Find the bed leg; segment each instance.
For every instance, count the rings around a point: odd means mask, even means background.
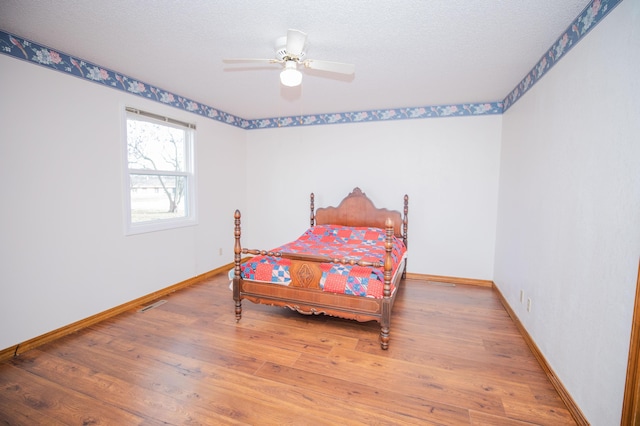
[[[389,297],[385,297],[382,301],[382,306],[380,323],[381,327],[380,338],[380,345],[383,350],[387,350],[389,346],[390,336],[391,309],[391,302]]]
[[[242,314],[242,303],[240,295],[240,280],[236,277],[233,281],[233,298],[235,302],[235,312],[236,322],[240,321]]]
[[[390,335],[389,331],[389,327],[382,327],[381,330],[380,337],[380,341],[381,349],[386,350],[388,349],[389,345]]]
[[[235,311],[236,323],[240,321],[242,314],[242,310],[241,301],[239,300],[235,302]]]

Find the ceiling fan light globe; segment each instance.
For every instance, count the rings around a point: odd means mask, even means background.
[[[289,87],[294,87],[300,85],[302,81],[302,73],[296,69],[286,68],[280,74],[280,80],[282,85]]]

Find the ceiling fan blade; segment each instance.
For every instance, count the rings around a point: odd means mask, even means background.
[[[232,64],[237,63],[281,63],[283,62],[277,59],[265,59],[243,58],[234,58],[232,59],[223,59],[223,62],[226,63]]]
[[[304,66],[307,68],[324,71],[345,74],[353,74],[355,71],[355,65],[353,64],[316,60],[309,59],[304,61]]]
[[[293,29],[289,29],[287,33],[287,39],[286,50],[289,55],[294,56],[299,56],[302,52],[305,46],[306,42],[307,34],[301,31]]]

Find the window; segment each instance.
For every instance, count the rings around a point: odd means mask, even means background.
[[[125,214],[126,234],[133,234],[192,225],[196,224],[195,198],[194,147],[195,125],[126,107],[126,141]]]

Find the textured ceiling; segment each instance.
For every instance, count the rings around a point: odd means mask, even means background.
[[[65,0],[0,0],[0,29],[110,69],[237,116],[249,119],[295,115],[449,104],[501,101],[513,89],[586,6],[590,0],[321,0],[305,1],[121,0],[99,1]],[[308,33],[307,58],[354,63],[357,71],[353,77],[338,76],[305,69],[302,87],[282,88],[278,79],[279,65],[226,65],[222,58],[274,58],[274,40],[294,28]]]

